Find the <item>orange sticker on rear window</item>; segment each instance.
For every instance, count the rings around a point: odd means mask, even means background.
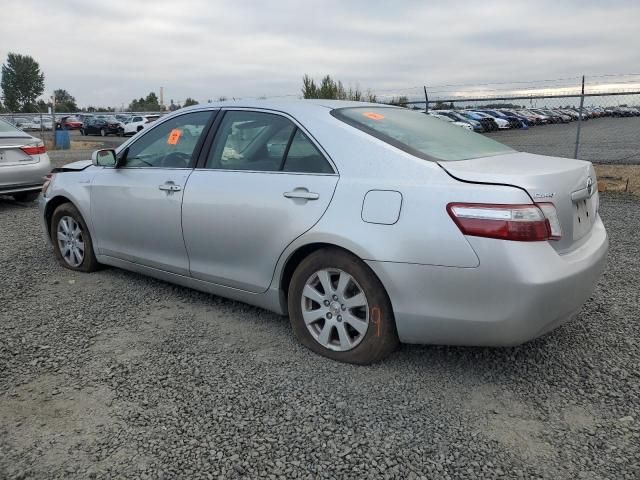
[[[173,129],[170,133],[167,140],[167,144],[172,145],[177,145],[179,141],[182,134],[181,130],[177,129]]]
[[[370,119],[375,120],[380,120],[385,118],[384,115],[372,112],[364,112],[363,115],[364,116]]]

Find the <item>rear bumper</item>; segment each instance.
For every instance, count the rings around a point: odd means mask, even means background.
[[[13,193],[40,189],[45,181],[45,176],[51,172],[51,164],[48,155],[42,154],[38,163],[28,163],[17,165],[0,166],[0,194]]]
[[[398,333],[402,342],[411,343],[490,346],[513,346],[533,339],[574,318],[591,294],[605,266],[608,247],[608,238],[602,222],[598,219],[589,235],[589,239],[578,248],[566,255],[558,255],[548,242],[511,242],[473,237],[467,237],[480,259],[478,268],[455,268],[371,261],[367,262],[384,284],[393,306]]]

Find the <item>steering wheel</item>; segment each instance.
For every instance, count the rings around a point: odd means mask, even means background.
[[[164,157],[161,162],[161,166],[170,168],[172,167],[177,168],[188,167],[189,163],[191,159],[191,155],[181,152],[171,152]]]

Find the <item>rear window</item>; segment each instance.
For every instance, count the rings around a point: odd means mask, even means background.
[[[439,161],[452,161],[499,155],[514,152],[511,148],[484,136],[442,121],[419,112],[411,111],[403,108],[385,107],[354,107],[337,109],[331,112],[333,116],[379,139],[415,156],[426,160]]]
[[[12,133],[13,134],[17,133],[20,134],[25,135],[13,125],[10,123],[2,119],[0,119],[0,134]]]

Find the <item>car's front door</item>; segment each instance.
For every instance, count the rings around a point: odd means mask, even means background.
[[[290,119],[278,114],[244,110],[226,111],[204,163],[194,170],[188,181],[183,202],[183,231],[190,262],[191,275],[199,279],[252,292],[263,292],[269,287],[278,258],[289,243],[309,229],[320,219],[330,202],[338,180],[337,174],[318,146]]]
[[[193,168],[201,143],[200,137],[215,111],[208,110],[188,113],[173,117],[151,129],[118,154],[120,159],[118,168],[104,168],[96,174],[91,185],[91,214],[96,238],[94,240],[99,254],[106,255],[179,274],[188,274],[188,261],[182,234],[181,219],[182,199],[186,182]]]

